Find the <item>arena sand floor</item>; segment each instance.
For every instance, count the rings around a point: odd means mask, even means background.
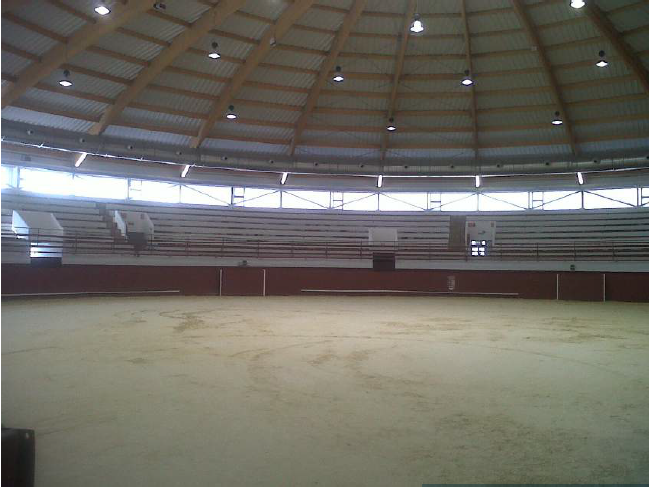
[[[649,480],[649,304],[553,302],[512,299],[363,297],[294,297],[248,298],[141,297],[5,301],[2,306],[2,423],[11,426],[37,430],[37,486],[55,486],[420,486],[424,483],[641,483]]]

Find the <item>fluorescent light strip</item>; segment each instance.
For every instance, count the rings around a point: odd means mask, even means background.
[[[82,152],[79,156],[75,163],[75,167],[79,167],[84,161],[86,158],[88,154],[86,152]]]
[[[383,183],[383,175],[379,175],[378,178],[377,183],[377,187],[380,188],[382,187]]]
[[[283,172],[281,178],[280,182],[282,186],[283,185],[286,183],[289,173],[287,172]]]
[[[189,165],[185,165],[181,174],[181,178],[185,178],[187,175],[189,171],[191,166]]]

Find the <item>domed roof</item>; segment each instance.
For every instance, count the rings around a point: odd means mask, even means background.
[[[514,172],[517,164],[648,154],[649,139],[649,4],[643,0],[587,0],[580,9],[576,0],[222,0],[114,1],[78,0],[2,1],[2,130],[13,135],[26,131],[49,146],[79,141],[126,155],[139,151],[172,150],[187,157],[221,156],[221,165],[236,167],[244,159],[262,164],[270,160],[319,163],[321,171],[344,172],[359,166],[406,169],[422,172],[457,165],[466,168],[507,165]],[[110,13],[102,16],[94,10],[103,4]],[[413,20],[420,20],[424,31],[412,27]]]

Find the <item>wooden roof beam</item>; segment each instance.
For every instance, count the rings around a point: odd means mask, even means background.
[[[108,18],[97,19],[97,23],[87,24],[79,29],[63,44],[55,46],[43,56],[40,61],[30,65],[22,72],[15,83],[7,87],[2,94],[2,108],[11,104],[29,89],[41,81],[53,71],[60,67],[70,59],[90,46],[103,36],[117,29],[137,16],[151,8],[151,0],[132,0],[126,5],[116,3],[111,14]]]
[[[205,139],[216,122],[223,117],[226,109],[255,68],[258,66],[270,49],[283,38],[293,24],[311,7],[315,0],[298,0],[286,8],[275,24],[269,26],[259,43],[246,58],[246,62],[241,65],[231,80],[220,92],[217,100],[213,105],[207,120],[202,123],[197,136],[192,139],[191,146],[195,148],[200,146]]]
[[[472,64],[472,58],[470,38],[466,7],[466,0],[460,0],[462,22],[463,24],[463,32],[466,49],[466,56],[467,68],[469,71],[471,77],[475,76]],[[478,128],[475,83],[474,83],[469,86],[471,98],[471,106],[470,110],[471,114],[473,133],[473,137],[474,157],[478,158],[478,149],[479,145],[478,136]]]
[[[533,47],[535,47],[541,64],[548,78],[552,96],[558,111],[560,111],[563,124],[572,153],[576,155],[578,150],[576,140],[572,130],[572,126],[569,114],[558,83],[552,67],[535,25],[532,22],[527,12],[524,4],[522,0],[512,0],[513,7]]]
[[[649,71],[645,67],[637,54],[623,38],[603,11],[593,2],[586,2],[585,12],[595,25],[600,32],[613,46],[628,67],[634,74],[642,86],[644,91],[649,94]]]
[[[130,86],[119,95],[115,103],[104,112],[98,122],[92,126],[89,132],[94,135],[99,135],[114,121],[118,119],[123,110],[164,70],[170,66],[177,57],[189,49],[194,44],[203,37],[213,28],[219,25],[238,9],[242,7],[246,0],[223,0],[207,11],[187,29],[174,38],[169,47],[165,48],[149,65],[140,71]]]
[[[392,87],[388,107],[386,122],[393,117],[396,106],[399,82],[402,74],[405,56],[408,40],[410,36],[410,26],[415,12],[416,4],[416,0],[408,0],[408,2],[404,16],[402,30],[399,39],[399,45],[396,56],[394,74],[392,82]],[[381,160],[385,159],[389,141],[389,133],[386,129],[381,138]]]
[[[321,65],[320,70],[315,81],[310,90],[305,105],[299,118],[296,123],[294,133],[289,150],[290,155],[294,154],[296,145],[298,145],[301,136],[306,126],[307,122],[328,79],[330,79],[332,69],[353,27],[356,23],[365,7],[367,0],[355,0],[354,4],[344,20],[332,43],[331,47],[327,56]]]

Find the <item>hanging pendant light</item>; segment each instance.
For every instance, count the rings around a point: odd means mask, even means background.
[[[570,2],[570,6],[575,9],[580,9],[584,7],[585,5],[585,1],[583,0],[571,0]]]
[[[598,62],[596,64],[597,67],[603,68],[608,66],[609,64],[605,57],[605,52],[604,50],[600,50],[599,52],[599,56],[600,58]]]
[[[389,117],[388,125],[387,123],[386,129],[390,132],[396,131],[397,128],[394,122],[394,118],[392,116],[390,119]]]
[[[230,120],[234,120],[237,119],[237,115],[234,111],[234,106],[232,105],[230,105],[226,114],[226,118]]]
[[[339,83],[343,82],[345,78],[342,72],[342,68],[340,66],[336,66],[334,75],[332,79],[334,82]]]
[[[560,112],[558,111],[555,112],[555,117],[552,121],[551,123],[554,125],[562,125],[563,123],[562,119],[560,117]]]
[[[69,79],[70,77],[70,71],[66,69],[66,70],[63,71],[63,78],[59,80],[59,84],[63,87],[68,88],[72,86],[73,82]]]
[[[465,76],[460,83],[465,86],[470,86],[474,84],[474,82],[471,77],[470,75],[470,71],[468,69],[464,71]]]
[[[211,46],[212,48],[210,52],[208,53],[208,57],[215,60],[220,58],[221,56],[218,51],[218,43],[216,42],[212,42]]]
[[[111,10],[107,7],[103,1],[100,1],[96,7],[94,9],[95,12],[100,15],[103,16],[110,14]]]
[[[425,27],[422,21],[421,20],[419,13],[415,13],[413,17],[413,20],[410,26],[410,32],[415,35],[421,34],[425,29]]]

